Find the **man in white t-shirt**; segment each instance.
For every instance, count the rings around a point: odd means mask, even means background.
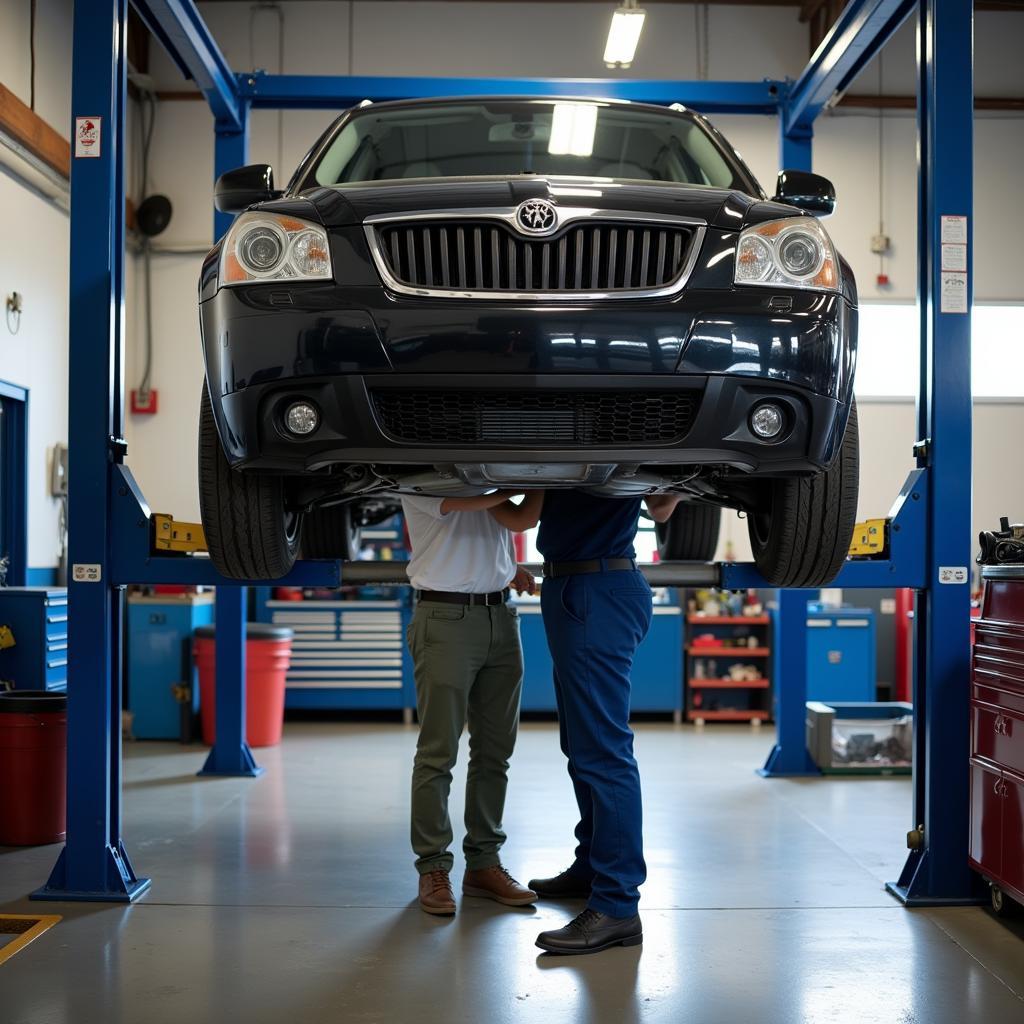
[[[506,524],[517,508],[509,491],[468,498],[400,496],[413,550],[408,573],[418,599],[406,639],[413,659],[420,729],[413,770],[410,831],[419,875],[419,904],[428,914],[455,914],[456,906],[450,880],[454,859],[449,849],[453,838],[448,799],[461,733],[468,724],[470,739],[466,790],[463,894],[492,899],[511,907],[535,903],[537,895],[516,881],[502,866],[499,853],[506,837],[502,829],[508,766],[517,735],[522,679],[522,655],[517,611],[508,604],[510,586],[534,592],[533,576],[517,567],[511,532]],[[540,503],[542,491],[523,500]]]

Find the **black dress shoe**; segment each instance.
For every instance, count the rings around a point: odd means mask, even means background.
[[[588,908],[563,928],[542,933],[538,937],[536,945],[547,952],[565,955],[591,954],[616,946],[632,946],[641,944],[643,940],[642,923],[638,914],[628,918],[616,918]]]
[[[592,890],[591,880],[578,874],[573,873],[568,869],[551,878],[530,880],[529,888],[543,898],[552,899],[571,899],[576,898],[589,899]]]

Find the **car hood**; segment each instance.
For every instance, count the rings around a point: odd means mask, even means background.
[[[749,222],[751,209],[757,206],[757,220],[800,213],[789,206],[763,202],[739,191],[663,182],[653,183],[610,179],[552,178],[524,175],[518,176],[418,179],[314,188],[291,200],[276,201],[272,207],[306,201],[314,206],[325,227],[337,227],[358,224],[370,217],[414,212],[512,207],[531,199],[545,199],[560,207],[587,207],[593,209],[698,218],[713,226],[734,230]]]

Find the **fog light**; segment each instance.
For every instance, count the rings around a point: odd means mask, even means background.
[[[783,411],[776,405],[768,403],[758,406],[751,415],[750,422],[752,431],[760,438],[766,440],[771,440],[777,437],[783,429],[785,421]]]
[[[287,430],[294,435],[306,436],[316,430],[319,424],[319,412],[315,406],[307,402],[296,402],[287,407],[284,419]]]

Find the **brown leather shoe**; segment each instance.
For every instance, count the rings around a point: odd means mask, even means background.
[[[538,895],[515,880],[501,864],[487,868],[465,872],[462,891],[464,895],[491,899],[508,906],[525,906],[535,903],[538,899]]]
[[[437,915],[454,915],[456,911],[456,905],[448,871],[439,869],[419,875],[419,902],[421,909],[430,914]]]

